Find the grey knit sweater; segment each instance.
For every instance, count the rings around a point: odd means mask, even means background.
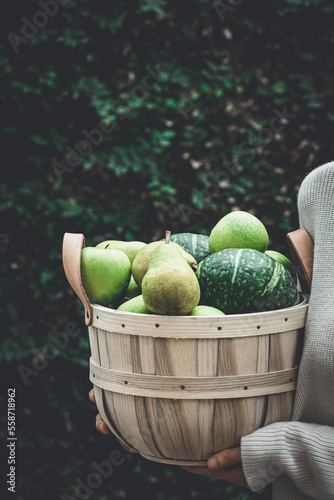
[[[258,430],[241,440],[241,449],[243,466],[247,481],[252,491],[262,491],[268,483],[273,482],[273,500],[305,500],[309,499],[334,500],[334,161],[314,169],[302,182],[298,196],[298,206],[300,226],[306,228],[314,243],[314,260],[312,285],[305,334],[303,353],[299,371],[294,410],[292,422],[275,423]]]

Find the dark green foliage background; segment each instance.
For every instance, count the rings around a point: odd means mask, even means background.
[[[25,44],[20,44],[16,55],[7,34],[20,34],[24,16],[30,20],[41,8],[35,1],[9,0],[2,15],[1,46],[1,184],[0,188],[1,322],[1,384],[12,383],[18,386],[19,500],[59,499],[63,493],[75,495],[75,477],[85,479],[92,470],[92,462],[106,459],[112,449],[122,449],[113,437],[99,436],[94,428],[95,408],[87,399],[89,346],[81,308],[63,274],[61,256],[63,232],[83,232],[88,247],[108,238],[149,241],[163,237],[165,230],[208,233],[223,215],[236,208],[253,212],[264,222],[271,237],[270,247],[287,253],[285,232],[297,228],[296,194],[301,180],[311,169],[333,158],[333,132],[334,112],[333,71],[334,5],[324,0],[285,0],[232,2],[221,20],[212,0],[70,0]],[[90,496],[94,499],[137,498],[140,490],[145,498],[176,500],[199,498],[235,499],[241,492],[234,485],[190,475],[180,468],[166,467],[125,453],[126,462]],[[82,331],[24,386],[17,369],[19,363],[31,368],[33,357],[38,355],[41,362],[50,342],[49,332],[61,333],[69,321],[74,321]],[[70,172],[56,175],[53,162],[65,163],[66,145],[76,150],[86,130],[97,128],[101,120],[116,127]],[[149,66],[160,74],[152,90],[140,92]],[[285,109],[293,118],[273,122],[282,129],[274,134],[272,118]],[[2,418],[3,438],[6,420]]]

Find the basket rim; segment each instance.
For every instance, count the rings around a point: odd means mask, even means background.
[[[92,327],[109,332],[152,337],[187,338],[228,338],[265,335],[284,332],[304,328],[308,309],[308,294],[299,294],[304,299],[299,304],[286,308],[261,312],[213,316],[169,316],[149,314],[144,314],[120,311],[92,303],[93,312],[92,317]]]

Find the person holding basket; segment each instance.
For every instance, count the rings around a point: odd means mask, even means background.
[[[193,473],[233,482],[241,486],[247,486],[252,492],[261,492],[272,482],[273,500],[334,500],[334,244],[334,162],[329,162],[315,169],[305,177],[300,187],[298,195],[298,207],[300,227],[305,228],[314,245],[314,254],[311,290],[306,324],[302,358],[300,362],[292,421],[274,423],[261,428],[241,439],[240,447],[224,450],[210,457],[205,467],[183,467],[188,471]],[[95,420],[97,429],[104,434],[111,432],[99,414]],[[89,395],[91,401],[95,402],[93,389]],[[133,451],[123,445],[129,451]]]

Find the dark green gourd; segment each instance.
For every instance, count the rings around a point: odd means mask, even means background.
[[[187,252],[194,257],[198,264],[210,254],[209,245],[209,236],[204,235],[200,234],[188,233],[177,233],[171,235],[170,240],[171,241],[178,244]]]
[[[291,275],[284,266],[277,262],[269,256],[257,250],[249,249],[239,249],[231,248],[214,253],[205,258],[199,265],[198,277],[201,289],[201,297],[200,304],[207,305],[218,308],[226,314],[246,313],[279,309],[299,304],[299,294],[295,283]]]

